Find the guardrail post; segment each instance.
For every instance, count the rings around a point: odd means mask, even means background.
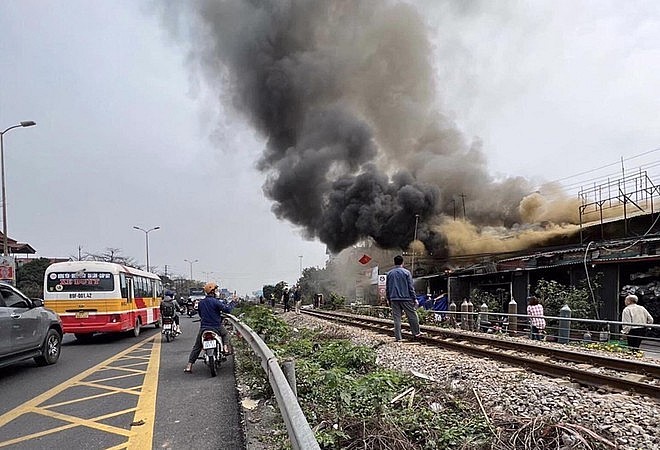
[[[297,398],[296,376],[295,371],[295,360],[291,359],[283,361],[282,365],[282,369],[286,379],[293,392],[294,396]]]
[[[473,316],[474,310],[474,305],[468,297],[467,301],[468,311],[468,330],[473,331],[474,331],[475,327],[474,320],[474,314]]]
[[[508,306],[508,314],[510,314],[508,321],[508,328],[509,334],[516,335],[518,327],[517,326],[517,303],[512,296]]]
[[[467,316],[468,308],[468,302],[466,298],[465,298],[461,304],[461,327],[464,331],[468,329],[468,314]]]
[[[571,318],[571,309],[566,303],[561,309],[559,313],[561,318],[559,322],[559,334],[558,343],[568,343],[570,339],[570,326],[571,328],[570,320],[565,320]]]
[[[488,327],[490,324],[488,310],[488,306],[484,301],[480,307],[480,311],[478,317],[477,324],[478,330],[482,330],[484,327]]]

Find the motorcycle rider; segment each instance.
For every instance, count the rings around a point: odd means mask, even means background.
[[[166,290],[164,293],[164,297],[161,303],[160,307],[161,317],[171,317],[175,325],[173,330],[177,335],[181,333],[179,322],[179,317],[176,313],[178,309],[176,302],[174,300],[174,293],[170,290]]]
[[[218,286],[216,282],[209,282],[204,285],[204,290],[206,297],[200,300],[198,304],[198,311],[200,319],[200,328],[189,357],[188,363],[183,372],[189,373],[192,372],[192,367],[202,350],[201,336],[204,331],[211,330],[217,333],[221,336],[226,355],[231,353],[228,341],[228,333],[222,324],[223,318],[223,313],[230,313],[233,307],[215,297]]]

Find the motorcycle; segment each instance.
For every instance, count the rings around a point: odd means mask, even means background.
[[[162,334],[165,338],[167,342],[174,339],[178,334],[175,329],[176,325],[172,317],[162,317]]]
[[[202,347],[203,349],[200,357],[209,368],[212,377],[215,377],[220,366],[223,360],[226,360],[224,349],[224,347],[221,336],[213,330],[204,330],[201,335]]]
[[[195,299],[189,298],[186,303],[187,314],[190,318],[191,317],[198,313],[198,304],[199,300]]]

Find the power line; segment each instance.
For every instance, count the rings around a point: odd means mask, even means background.
[[[621,161],[616,162],[612,163],[596,168],[585,171],[572,175],[554,180],[553,180],[548,183],[555,183],[573,178],[607,168],[612,166],[619,165]],[[624,161],[627,161],[638,158],[645,155],[660,151],[660,147],[654,149],[632,156],[628,158],[624,158]]]

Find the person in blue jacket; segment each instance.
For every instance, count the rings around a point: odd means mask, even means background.
[[[386,298],[391,308],[394,321],[394,332],[396,341],[400,341],[402,337],[401,332],[401,325],[402,313],[405,312],[414,338],[421,335],[418,316],[416,310],[416,299],[411,272],[403,267],[403,258],[400,254],[394,257],[395,267],[386,274]]]
[[[218,286],[216,282],[209,282],[204,285],[204,291],[207,296],[198,302],[198,311],[200,319],[200,328],[193,347],[188,359],[188,363],[184,371],[188,373],[192,372],[192,366],[199,356],[202,349],[201,337],[203,332],[209,330],[213,330],[221,336],[226,354],[230,354],[228,343],[228,334],[222,323],[223,319],[223,313],[230,313],[233,307],[215,297]]]

